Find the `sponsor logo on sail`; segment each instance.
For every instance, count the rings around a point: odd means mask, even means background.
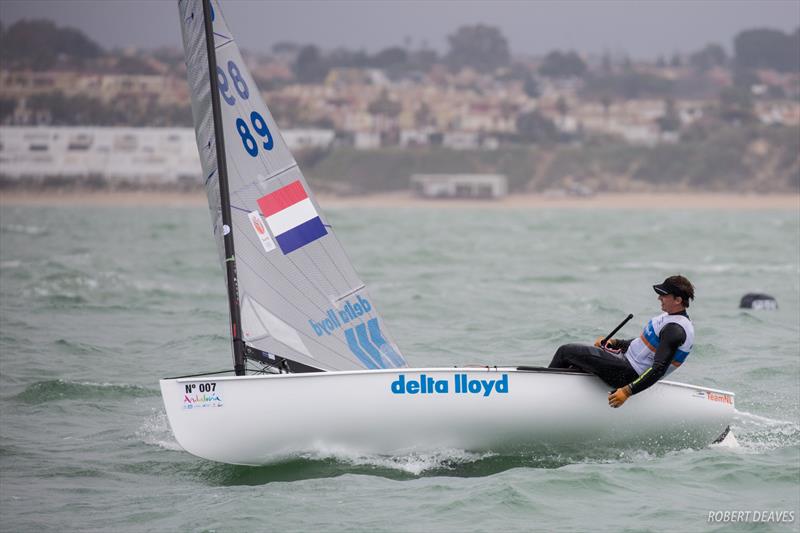
[[[258,206],[278,244],[283,254],[288,254],[326,235],[327,232],[314,206],[303,187],[302,183],[298,180],[280,188],[262,197],[257,200]]]
[[[373,307],[367,299],[358,295],[354,301],[346,300],[340,309],[331,309],[327,310],[324,317],[319,320],[309,320],[310,327],[318,337],[329,336],[341,329],[351,353],[368,369],[391,368],[404,366],[405,362],[381,332],[378,318],[366,318],[366,315],[372,311]],[[352,324],[360,320],[360,323]]]
[[[336,330],[342,328],[342,324],[346,324],[367,313],[371,312],[372,306],[367,299],[357,295],[355,302],[346,301],[340,310],[330,309],[326,312],[325,317],[318,321],[308,320],[311,326],[317,336],[330,335]]]
[[[264,249],[267,253],[276,249],[276,245],[270,236],[261,218],[261,215],[256,211],[248,213],[248,217],[255,232]]]

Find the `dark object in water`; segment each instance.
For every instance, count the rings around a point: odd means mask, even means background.
[[[749,293],[744,295],[741,299],[739,308],[742,308],[760,310],[776,310],[778,307],[777,302],[774,297],[766,294],[754,293]]]

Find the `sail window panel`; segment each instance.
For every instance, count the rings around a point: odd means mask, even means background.
[[[255,314],[271,336],[283,344],[290,347],[296,351],[310,357],[313,357],[299,335],[297,330],[270,312],[256,301],[252,301],[251,304]]]
[[[241,305],[242,332],[244,340],[249,343],[261,338],[267,337],[269,333],[266,328],[257,315],[250,297],[246,294],[242,296]]]

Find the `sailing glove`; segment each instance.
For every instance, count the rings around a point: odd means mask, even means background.
[[[609,406],[616,408],[620,406],[631,396],[632,392],[630,387],[631,386],[627,385],[617,389],[609,394],[608,397]]]

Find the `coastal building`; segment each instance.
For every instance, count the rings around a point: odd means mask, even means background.
[[[89,182],[100,181],[114,185],[157,185],[194,186],[203,182],[202,172],[197,150],[195,131],[191,128],[62,127],[0,127],[0,178],[7,182],[18,183],[23,181],[42,182],[57,180],[68,182]],[[306,148],[326,148],[332,144],[335,134],[332,130],[283,130],[282,135],[290,149],[296,151]]]
[[[294,129],[292,130],[284,130],[282,133],[283,138],[287,145],[293,150],[309,149],[313,148],[326,149],[330,147],[335,137],[335,131],[328,129]]]
[[[411,185],[417,195],[427,198],[469,198],[492,199],[502,198],[508,194],[507,176],[498,174],[415,174],[410,177]]]

